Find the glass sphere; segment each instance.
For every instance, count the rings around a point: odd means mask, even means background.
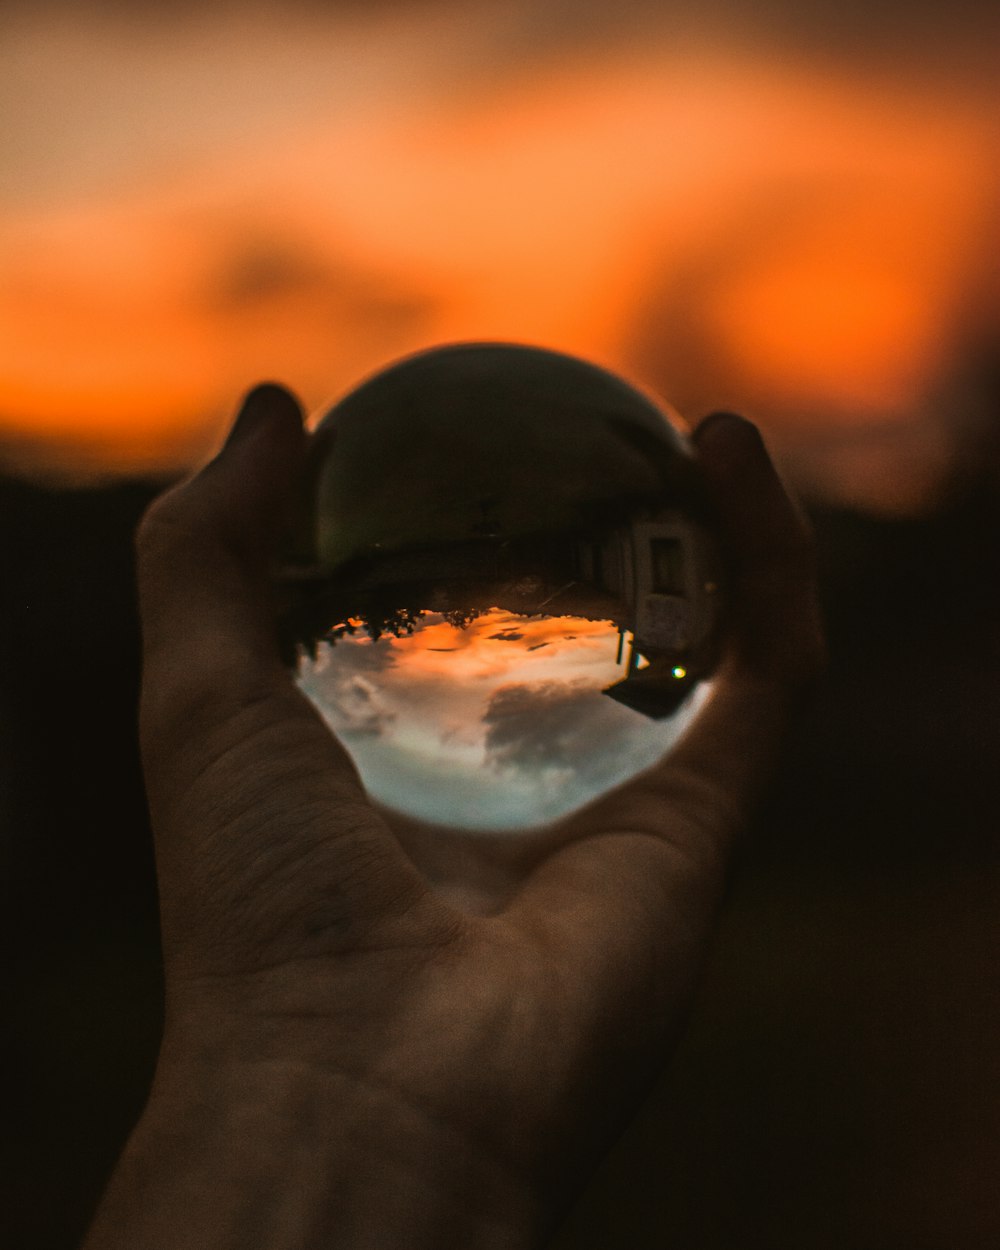
[[[584,361],[537,348],[465,343],[410,356],[362,384],[324,416],[313,439],[293,541],[282,574],[284,644],[303,688],[352,755],[371,797],[414,817],[465,828],[514,829],[553,820],[657,762],[696,712],[717,656],[722,614],[721,568],[710,502],[689,442],[677,421],[619,378]]]

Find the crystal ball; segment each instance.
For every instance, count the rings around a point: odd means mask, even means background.
[[[470,829],[519,829],[557,819],[652,765],[666,753],[698,710],[718,654],[724,603],[722,565],[710,501],[699,466],[678,418],[620,378],[587,362],[543,349],[502,344],[459,344],[407,357],[362,384],[323,416],[312,439],[293,535],[281,575],[283,645],[302,688],[353,756],[369,795],[384,805],[427,821]]]

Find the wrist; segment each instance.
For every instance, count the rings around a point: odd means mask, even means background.
[[[225,1064],[175,1060],[161,1064],[146,1110],[128,1142],[84,1249],[106,1250],[126,1244],[142,1245],[145,1250],[240,1250],[251,1245],[266,1250],[307,1250],[326,1243],[344,1250],[394,1249],[518,1250],[539,1244],[539,1212],[526,1182],[481,1153],[452,1126],[436,1122],[389,1091],[357,1079],[284,1062]]]

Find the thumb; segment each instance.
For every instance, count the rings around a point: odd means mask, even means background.
[[[427,894],[414,869],[370,807],[350,759],[297,686],[281,658],[272,585],[274,549],[300,477],[306,442],[300,405],[285,389],[268,384],[248,394],[224,448],[206,468],[159,499],[146,514],[137,537],[138,579],[143,635],[143,682],[140,721],[144,770],[156,845],[165,949],[188,952],[189,966],[232,971],[278,961],[307,943],[352,942],[374,925],[390,922]],[[414,919],[423,924],[427,908]]]
[[[157,499],[144,517],[137,536],[137,571],[143,638],[145,691],[155,703],[159,729],[165,716],[174,721],[210,704],[223,714],[233,699],[243,702],[262,682],[287,681],[276,640],[270,576],[274,544],[301,468],[306,439],[300,405],[285,388],[266,383],[247,394],[224,448],[203,470]]]

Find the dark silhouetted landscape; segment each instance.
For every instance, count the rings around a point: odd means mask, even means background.
[[[563,1250],[612,1246],[714,1248],[986,1247],[1000,1240],[995,1181],[1000,1157],[1000,999],[995,992],[998,949],[1000,694],[1000,505],[990,467],[957,486],[947,507],[921,520],[881,521],[831,509],[814,511],[832,656],[829,674],[789,751],[735,872],[724,922],[689,1031],[653,1098],[603,1167],[557,1244]],[[4,1066],[8,1195],[4,1217],[11,1245],[67,1250],[77,1243],[146,1091],[158,1047],[161,990],[153,862],[135,739],[138,648],[130,533],[157,485],[138,481],[95,490],[55,491],[8,477],[2,481],[2,812],[10,1061]]]

